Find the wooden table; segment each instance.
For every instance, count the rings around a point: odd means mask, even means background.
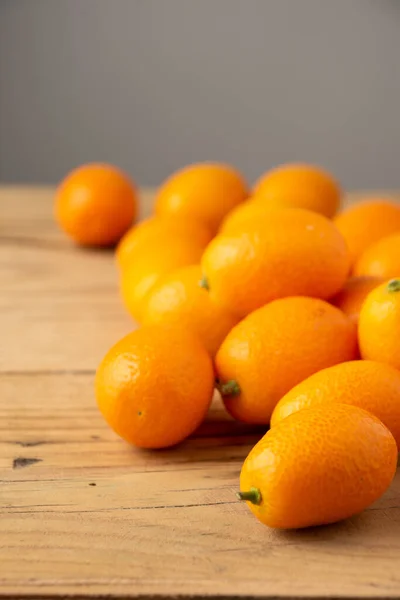
[[[170,451],[142,452],[130,448],[110,431],[96,410],[93,392],[93,378],[96,366],[110,345],[134,326],[120,305],[112,253],[77,250],[57,231],[52,219],[52,191],[47,189],[3,188],[0,193],[0,334],[0,595],[16,597],[178,597],[334,597],[400,597],[400,477],[383,499],[360,516],[335,526],[297,532],[272,531],[259,524],[235,497],[242,460],[260,434],[228,420],[216,402],[208,422],[190,441]],[[149,211],[148,195],[144,205]]]

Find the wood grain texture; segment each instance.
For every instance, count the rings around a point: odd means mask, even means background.
[[[151,452],[136,451],[117,438],[107,427],[96,410],[93,394],[93,376],[98,362],[110,345],[134,326],[120,305],[113,257],[110,253],[79,251],[58,233],[51,218],[52,189],[5,188],[0,191],[0,557],[0,596],[28,597],[105,596],[120,598],[193,596],[198,597],[350,597],[355,598],[400,597],[400,476],[383,499],[358,517],[338,525],[298,532],[275,532],[263,527],[235,497],[242,460],[262,433],[229,420],[216,398],[207,422],[190,440],[174,450]],[[150,210],[151,196],[146,194],[143,201],[146,213]]]

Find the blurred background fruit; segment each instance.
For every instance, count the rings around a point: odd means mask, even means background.
[[[271,210],[276,210],[277,206],[269,206],[267,203],[255,202],[254,197],[250,197],[248,200],[240,204],[229,212],[222,222],[218,233],[226,235],[240,233],[246,230],[248,223],[256,222],[260,223],[268,223],[268,216]]]
[[[203,224],[190,217],[182,217],[174,215],[167,215],[163,217],[151,217],[142,221],[130,229],[121,240],[117,248],[116,255],[118,263],[121,268],[125,267],[140,254],[147,252],[151,252],[154,245],[155,251],[160,251],[161,244],[164,244],[163,251],[168,251],[168,247],[173,238],[189,240],[193,240],[193,245],[197,244],[204,248],[212,238],[211,231]]]
[[[245,200],[249,194],[247,185],[241,174],[228,165],[213,163],[201,163],[190,165],[170,176],[157,191],[155,210],[158,215],[172,215],[192,217],[209,228],[215,233],[223,219],[230,210]]]
[[[384,280],[380,277],[366,276],[355,276],[348,279],[339,293],[329,301],[358,323],[359,314],[363,303],[368,294]]]
[[[351,262],[353,265],[367,248],[381,239],[393,233],[400,232],[400,204],[390,200],[389,199],[369,199],[352,204],[345,209],[335,218],[335,223],[347,243],[350,254]]]
[[[256,183],[253,189],[254,199],[269,206],[288,207],[298,207],[314,211],[333,218],[339,208],[341,200],[341,190],[338,184],[328,172],[319,167],[303,164],[284,164],[265,173]]]
[[[206,241],[200,237],[173,236],[166,242],[162,239],[153,240],[148,247],[146,243],[141,244],[140,251],[130,257],[125,267],[121,270],[120,279],[121,294],[126,308],[131,315],[140,322],[144,311],[148,293],[161,277],[181,267],[198,264],[202,256]]]
[[[233,326],[237,324],[238,319],[212,300],[209,293],[201,285],[201,269],[199,265],[193,265],[176,270],[159,279],[149,294],[143,314],[143,324],[149,324],[166,323],[184,326],[193,331],[199,338],[209,353],[214,356],[222,342]]]
[[[86,246],[106,247],[115,245],[129,228],[136,218],[138,201],[136,189],[131,179],[125,174],[114,166],[103,164],[88,164],[80,167],[68,174],[57,189],[55,205],[55,215],[60,227],[77,243]]]
[[[362,275],[379,277],[385,279],[400,277],[400,231],[399,233],[383,238],[376,243],[368,247],[365,251],[359,258],[354,267],[354,274],[363,276]]]

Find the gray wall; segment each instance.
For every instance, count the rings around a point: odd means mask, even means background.
[[[54,182],[76,164],[93,160],[111,161],[130,171],[141,184],[156,184],[175,168],[192,161],[208,159],[224,160],[238,165],[252,179],[272,164],[295,159],[318,162],[335,171],[347,187],[400,187],[400,2],[396,0],[0,0],[0,180],[24,182]]]

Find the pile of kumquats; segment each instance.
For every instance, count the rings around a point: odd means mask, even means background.
[[[389,198],[369,198],[341,207],[343,192],[329,173],[312,165],[287,164],[266,172],[251,189],[237,170],[222,164],[193,164],[172,175],[156,192],[154,215],[137,224],[138,193],[134,184],[123,172],[107,164],[90,164],[74,170],[59,186],[56,199],[56,217],[63,230],[82,246],[115,246],[123,304],[141,326],[116,343],[107,353],[97,371],[95,386],[98,406],[107,423],[123,438],[139,448],[164,448],[177,444],[192,434],[205,419],[216,387],[229,414],[241,422],[265,425],[266,434],[251,451],[242,466],[239,495],[259,520],[273,528],[296,528],[331,523],[357,514],[380,497],[388,488],[395,474],[400,440],[400,204]]]

